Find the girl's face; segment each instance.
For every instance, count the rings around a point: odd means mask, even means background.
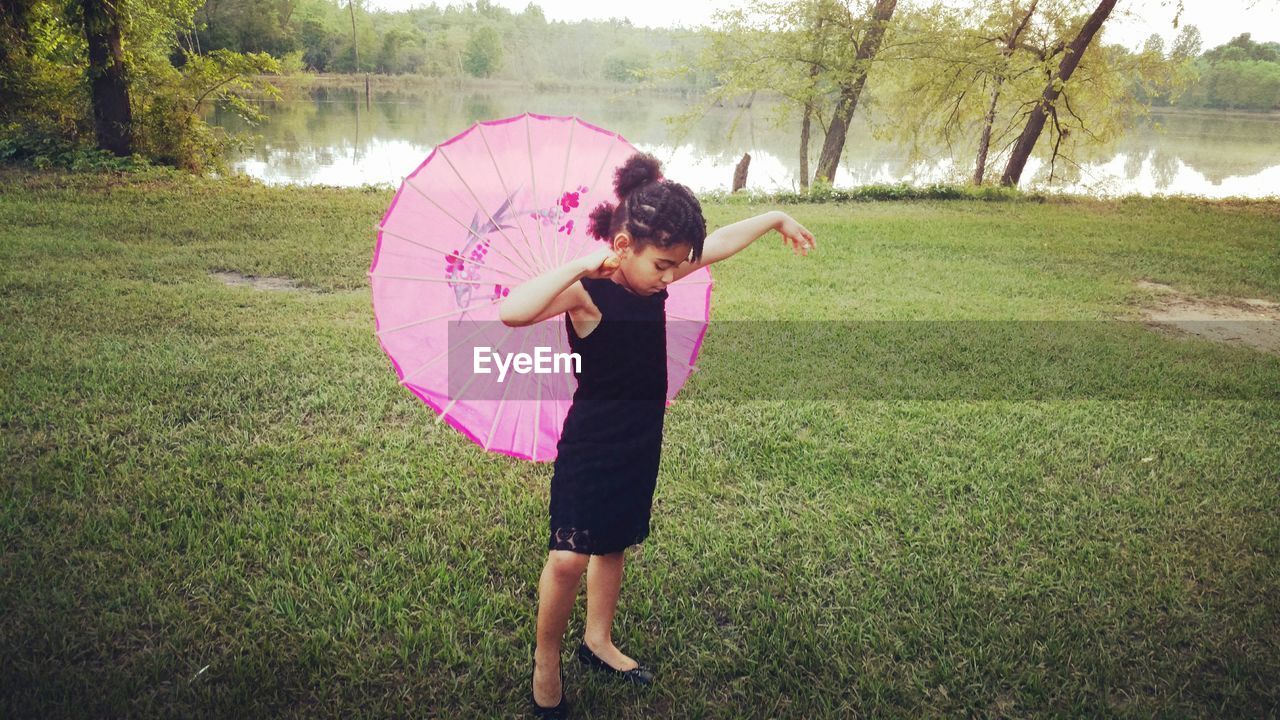
[[[686,243],[666,248],[650,245],[644,246],[637,251],[635,242],[628,233],[622,232],[615,236],[613,246],[621,261],[618,271],[614,275],[626,288],[639,295],[651,295],[660,292],[673,281],[675,268],[687,260],[692,250],[692,246]]]

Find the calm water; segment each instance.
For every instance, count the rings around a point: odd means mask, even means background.
[[[375,92],[367,109],[361,91],[316,90],[300,99],[263,104],[270,120],[250,129],[231,113],[215,109],[209,120],[232,131],[248,130],[260,136],[252,149],[233,155],[233,169],[273,184],[384,185],[395,187],[425,159],[435,144],[456,135],[475,121],[509,117],[526,111],[551,115],[572,115],[615,132],[663,160],[667,175],[699,190],[729,189],[734,167],[745,151],[752,155],[747,186],[762,189],[797,188],[798,120],[779,128],[771,120],[769,107],[759,102],[751,109],[717,108],[684,138],[677,138],[664,119],[686,109],[679,98],[486,91],[453,91],[434,94]],[[1103,195],[1144,194],[1191,194],[1211,197],[1280,195],[1280,117],[1203,114],[1159,114],[1107,148],[1093,151],[1077,168],[1060,161],[1051,183],[1047,166],[1033,158],[1023,176],[1023,187]],[[864,118],[852,129],[835,183],[838,187],[871,183],[967,181],[974,151],[970,148],[958,165],[948,160],[909,162],[905,148],[873,138]],[[987,170],[997,178],[1003,164]],[[820,137],[810,150],[816,160]]]

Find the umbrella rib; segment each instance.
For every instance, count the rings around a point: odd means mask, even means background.
[[[396,238],[447,257],[450,253],[438,249],[388,230],[385,226],[375,225],[375,229]],[[528,279],[527,277],[522,277],[475,260],[467,260],[464,262],[476,265],[521,281]]]
[[[606,165],[613,151],[622,137],[614,132],[612,142],[610,143],[593,180],[590,190],[594,189],[598,185],[603,169]],[[583,236],[579,237],[573,251],[576,256],[581,254],[582,248],[591,242],[584,232]]]
[[[507,393],[511,386],[504,384],[503,390],[494,413],[494,417],[486,436],[483,448],[486,452],[490,449],[498,421],[501,417],[501,411],[504,406]]]
[[[603,169],[617,144],[617,141],[622,138],[615,132],[613,141],[609,146],[603,158],[595,176],[592,187],[593,189],[599,182]]]
[[[471,376],[463,386],[459,389],[458,396],[451,398],[449,403],[441,412],[437,419],[437,422],[443,422],[447,413],[455,406],[470,385],[477,377],[477,373],[472,373]],[[506,333],[498,343],[499,347],[515,329],[515,327],[509,327]]]
[[[595,178],[591,183],[591,187],[596,187],[600,182],[600,173],[604,173],[604,165],[609,164],[609,156],[613,155],[613,149],[618,146],[618,141],[622,140],[622,136],[617,133],[613,133],[613,142],[609,143],[609,149],[604,151],[604,158],[600,159],[600,167],[595,169]],[[580,250],[583,244],[580,240],[575,250]]]
[[[570,123],[570,131],[568,143],[566,148],[565,161],[562,173],[562,183],[559,197],[563,198],[565,194],[567,179],[567,173],[571,156],[573,141],[577,123],[577,117],[572,117]],[[565,254],[568,248],[570,238],[567,234],[564,242],[560,244],[557,254],[557,264],[562,265],[565,261]]]
[[[380,330],[375,333],[380,336],[424,323],[464,313],[473,309],[490,306],[497,304],[500,300],[494,300],[487,303],[478,303],[439,315],[426,318],[408,323],[397,327]]]
[[[501,235],[514,247],[514,243],[483,205],[476,194],[445,152],[443,146],[437,149],[457,178],[467,190],[477,205]],[[528,265],[528,258],[521,257],[521,262],[517,262],[503,252],[500,248],[493,246],[496,252],[516,266],[523,264]]]
[[[404,182],[434,205],[444,214],[469,233],[478,239],[484,240],[474,229],[460,221],[447,211],[415,184],[414,184],[410,178],[406,178]]]
[[[458,280],[446,278],[433,278],[417,276],[399,275],[375,273],[370,275],[370,277],[437,283],[462,284],[475,285],[488,285],[493,283],[489,281],[467,280]]]
[[[536,213],[538,202],[536,184],[536,177],[533,162],[529,116],[526,112],[525,120],[527,147],[527,156],[529,163],[531,186],[532,200]],[[547,251],[546,244],[541,231],[541,220],[534,226],[538,236],[540,251],[545,262],[550,265],[552,258],[551,254]]]
[[[696,371],[700,368],[683,360],[678,357],[674,357],[668,352],[667,356],[668,360],[670,360],[689,368],[692,371]]]
[[[405,385],[408,383],[409,379],[427,368],[437,362],[448,354],[451,348],[446,347],[446,349],[411,372],[404,375],[401,379],[400,384]],[[462,340],[462,342],[468,341],[486,330],[487,328],[486,324],[480,323],[480,329],[472,333]]]
[[[534,427],[532,435],[532,445],[531,460],[537,462],[537,453],[541,408],[541,396],[542,386],[541,379],[535,374],[536,397],[535,402]]]
[[[514,197],[507,185],[490,147],[482,125],[477,125],[480,136],[493,165],[503,191],[509,197]],[[520,217],[521,213],[513,210],[513,215],[515,219],[517,228],[520,232],[526,247],[529,251],[531,257],[526,261],[529,266],[546,270],[541,263],[537,262],[532,259],[535,249],[530,238],[523,228]],[[513,243],[513,248],[517,248]]]

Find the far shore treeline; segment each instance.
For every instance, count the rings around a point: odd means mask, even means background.
[[[319,73],[397,76],[397,82],[519,81],[533,87],[614,87],[680,93],[689,98],[687,113],[673,120],[687,128],[714,104],[749,104],[758,96],[777,98],[774,120],[795,125],[801,189],[834,178],[853,115],[872,106],[879,110],[878,132],[913,149],[945,144],[972,168],[971,184],[1017,186],[1032,154],[1051,163],[1071,162],[1083,146],[1112,142],[1154,107],[1280,111],[1280,42],[1256,43],[1247,32],[1207,51],[1195,26],[1169,24],[1137,51],[1104,42],[1116,0],[979,0],[966,10],[893,0],[761,0],[718,14],[711,26],[697,29],[636,27],[626,20],[550,22],[536,3],[516,12],[487,1],[391,12],[372,10],[359,0],[0,0],[0,161],[41,166],[126,168],[155,163],[201,172],[225,168],[226,149],[243,140],[205,123],[209,105],[220,102],[251,121],[260,119],[282,76]]]

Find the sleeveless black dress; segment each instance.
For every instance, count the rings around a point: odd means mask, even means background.
[[[550,489],[550,534],[548,549],[600,555],[617,552],[648,537],[651,506],[659,467],[667,389],[665,313],[666,289],[649,296],[637,296],[610,279],[583,278],[581,282],[602,315],[600,323],[586,338],[579,338],[567,313],[565,325],[570,349],[581,357],[578,385],[563,426]]]

